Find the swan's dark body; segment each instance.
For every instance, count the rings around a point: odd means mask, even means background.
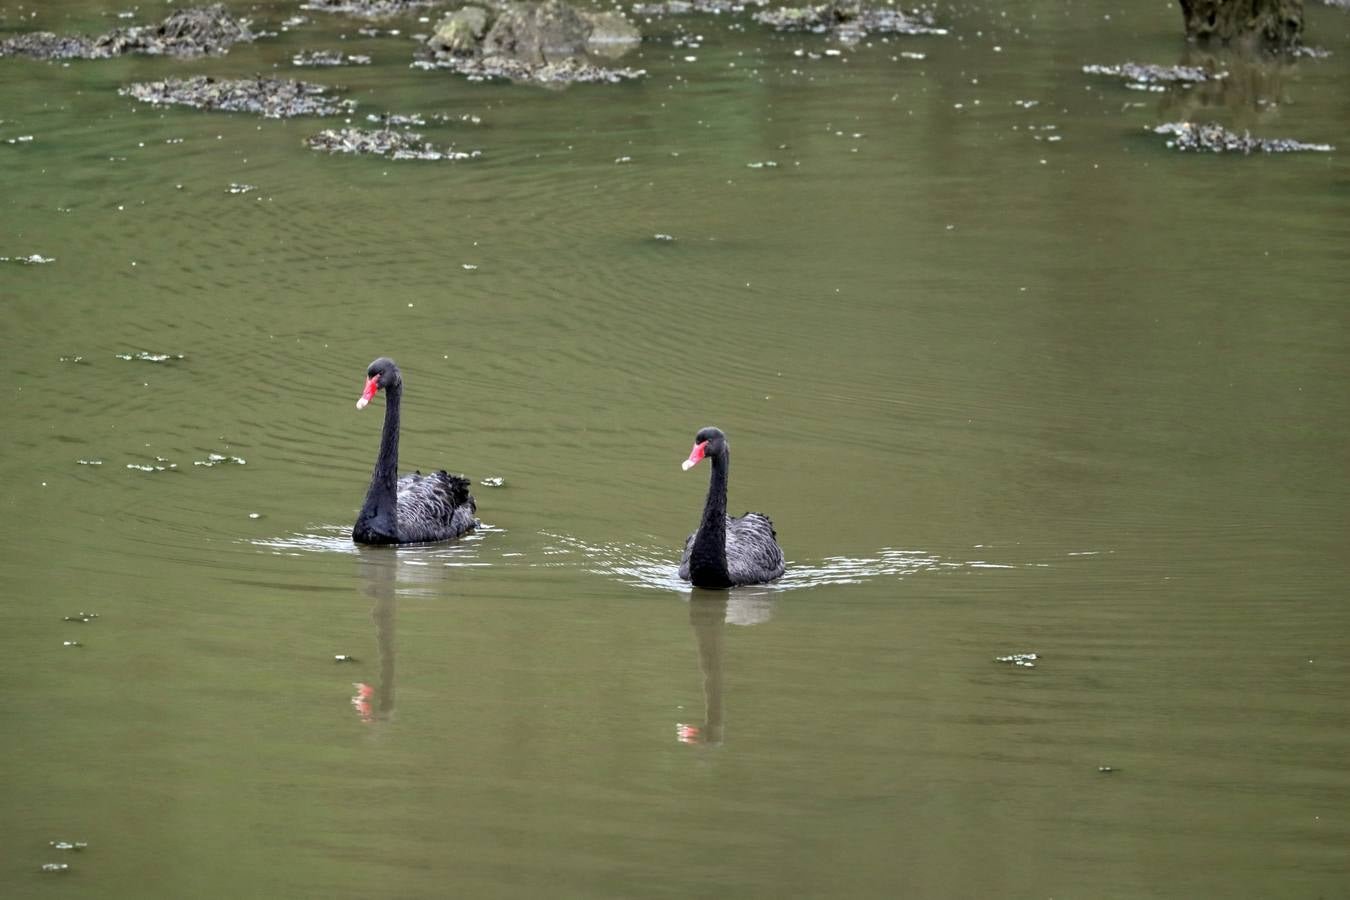
[[[379,358],[368,368],[366,402],[377,389],[384,389],[386,396],[386,410],[379,452],[366,498],[352,531],[353,541],[366,544],[395,544],[440,541],[460,536],[479,524],[475,517],[476,503],[470,492],[470,482],[463,476],[440,471],[425,476],[418,472],[397,478],[402,375],[391,359]]]
[[[706,455],[712,462],[712,471],[706,503],[698,529],[687,538],[678,576],[702,588],[724,588],[739,585],[764,583],[780,577],[785,572],[785,563],[771,520],[761,513],[748,512],[739,517],[729,517],[726,512],[729,459],[729,445],[724,434],[717,428],[705,428],[696,435],[694,452],[689,459],[695,462]]]

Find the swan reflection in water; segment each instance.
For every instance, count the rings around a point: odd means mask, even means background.
[[[435,544],[372,546],[354,544],[344,537],[340,539],[342,552],[356,554],[363,593],[372,599],[371,619],[374,624],[379,655],[379,681],[374,685],[356,682],[352,704],[365,722],[386,722],[392,719],[395,707],[395,688],[396,622],[398,597],[435,597],[444,595],[446,581],[454,569],[488,565],[480,556],[480,545],[486,535],[499,530],[485,524],[476,532],[454,541]]]
[[[692,745],[721,746],[724,740],[724,687],[723,676],[724,640],[727,625],[750,626],[766,622],[772,617],[775,591],[742,588],[726,591],[694,589],[688,600],[690,625],[697,645],[699,668],[703,678],[704,716],[702,724],[676,723],[676,737],[679,742]]]
[[[399,569],[398,550],[392,548],[360,547],[358,565],[363,585],[362,592],[374,601],[370,615],[374,625],[379,658],[378,684],[354,683],[355,692],[350,702],[365,723],[392,721],[395,708],[395,663],[397,588]]]

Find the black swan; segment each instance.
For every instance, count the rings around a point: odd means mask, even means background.
[[[352,532],[353,541],[365,544],[395,544],[440,541],[460,536],[479,524],[474,516],[476,504],[469,491],[470,483],[465,477],[441,471],[424,476],[419,472],[397,478],[402,380],[400,370],[390,358],[378,358],[369,365],[365,389],[356,405],[358,410],[363,409],[381,388],[386,392],[386,410],[379,452],[366,498]]]
[[[751,512],[735,518],[726,515],[729,445],[724,433],[714,426],[698,431],[692,451],[681,467],[687,471],[706,456],[712,459],[712,471],[707,498],[699,528],[687,538],[678,576],[702,588],[720,588],[773,581],[785,572],[785,562],[770,519],[763,514]]]

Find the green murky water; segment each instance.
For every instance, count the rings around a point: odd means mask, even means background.
[[[416,17],[395,37],[362,38],[355,21],[326,15],[216,60],[0,61],[0,256],[51,258],[46,264],[0,263],[7,406],[0,459],[0,678],[5,698],[0,878],[6,897],[975,897],[1326,897],[1347,886],[1350,472],[1350,165],[1350,15],[1310,3],[1308,42],[1335,52],[1210,91],[1146,93],[1079,72],[1084,63],[1185,62],[1176,9],[1036,2],[1017,12],[972,3],[937,9],[950,36],[877,40],[831,57],[826,38],[772,35],[740,15],[651,22],[642,83],[551,91],[408,69]],[[116,94],[120,85],[174,73],[249,74],[275,71],[348,87],[359,111],[449,115],[423,133],[483,156],[457,165],[319,156],[301,145],[322,124],[143,106]],[[473,476],[484,530],[457,545],[359,552],[346,539],[377,447],[380,410],[353,410],[368,361],[393,355],[405,371],[403,467],[447,467]],[[735,445],[730,506],[772,514],[791,567],[780,586],[691,596],[672,576],[681,543],[698,519],[707,473],[678,466],[701,425],[720,424]],[[1188,116],[1338,147],[1336,153],[1249,158],[1175,155],[1144,127]],[[102,32],[128,6],[0,3],[0,29]],[[303,48],[369,53],[371,67],[292,70],[289,57]],[[295,3],[230,4],[274,31]],[[993,661],[1023,651],[1041,655],[1033,669]]]

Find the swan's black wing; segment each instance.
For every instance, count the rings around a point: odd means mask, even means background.
[[[416,473],[403,476],[397,483],[397,505],[398,537],[400,543],[440,541],[460,536],[479,524],[475,517],[476,503],[469,490],[471,484],[466,477],[441,471],[426,476]]]
[[[740,517],[727,519],[727,568],[733,584],[757,584],[773,580],[781,576],[786,569],[782,551],[776,540],[776,533],[769,518],[761,513],[748,512]]]
[[[769,518],[763,514],[751,512],[736,518],[728,516],[726,522],[726,552],[728,573],[733,584],[755,584],[774,580],[785,572],[785,564],[781,549],[776,541],[776,533]],[[690,581],[690,557],[697,531],[687,537],[677,577]]]

